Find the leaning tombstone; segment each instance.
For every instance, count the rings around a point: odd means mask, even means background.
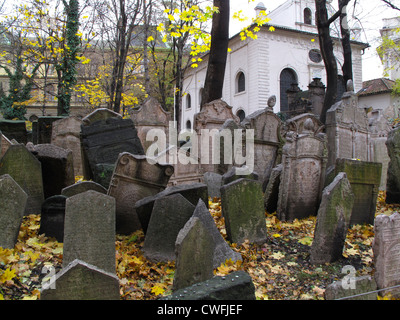
[[[26,128],[26,122],[23,120],[9,120],[1,119],[0,122],[0,131],[10,140],[16,139],[15,140],[19,142],[17,143],[26,144],[28,141],[28,136]]]
[[[64,118],[63,116],[40,116],[42,117],[38,117],[37,124],[37,144],[47,144],[51,143],[52,131],[52,126],[53,122],[57,121]]]
[[[254,180],[244,179],[239,179],[221,187],[221,202],[222,212],[225,219],[225,223],[228,240],[235,243],[242,243],[247,239],[251,242],[264,242],[266,238],[266,233],[265,214],[263,201],[262,186],[260,182]]]
[[[386,203],[400,203],[400,125],[398,127],[390,131],[387,138],[386,145],[390,160],[388,167],[387,173],[386,196]]]
[[[160,198],[155,201],[143,246],[143,251],[146,258],[154,262],[169,261],[174,261],[176,257],[175,254],[175,243],[178,233],[192,216],[195,208],[196,207],[180,194],[174,194]]]
[[[91,181],[79,181],[79,182],[64,188],[61,191],[61,195],[63,195],[67,197],[70,197],[83,192],[90,190],[96,191],[100,193],[107,194],[107,189],[106,189],[101,185],[95,182]]]
[[[90,190],[71,197],[66,200],[66,209],[64,227],[64,236],[63,267],[65,267],[71,262],[76,259],[82,260],[108,272],[115,273],[115,199],[109,196]]]
[[[336,281],[329,285],[327,287],[324,293],[325,300],[377,300],[377,292],[376,294],[377,286],[375,280],[370,276],[361,276],[348,279],[344,279]],[[349,275],[345,277],[351,277]]]
[[[28,150],[24,145],[21,144],[17,145],[11,145],[5,154],[0,160],[0,175],[9,174],[27,194],[28,196],[27,202],[25,210],[25,215],[34,214],[39,214],[41,210],[41,206],[44,200],[43,185],[41,163]]]
[[[116,229],[118,234],[129,234],[137,230],[141,229],[141,225],[135,209],[135,205],[137,201],[143,198],[154,195],[165,189],[168,183],[169,179],[173,173],[173,166],[156,163],[152,163],[146,156],[138,155],[133,155],[129,153],[121,153],[117,160],[108,191],[108,195],[114,197],[116,201]]]
[[[0,130],[0,158],[5,154],[9,147],[10,146],[12,145],[11,141],[4,135],[3,135]]]
[[[83,261],[76,259],[63,268],[60,272],[55,275],[54,279],[50,279],[50,281],[43,286],[40,297],[41,300],[119,300],[119,280],[115,273],[111,273]]]
[[[42,205],[40,220],[40,225],[39,234],[45,234],[46,237],[53,237],[59,242],[63,242],[64,236],[64,226],[66,197],[62,195],[56,195],[50,197],[46,199]]]
[[[373,246],[375,273],[374,274],[378,289],[388,288],[394,286],[400,286],[400,213],[396,212],[389,216],[387,216],[382,214],[375,217],[374,230],[375,237],[374,238]],[[385,290],[379,293],[383,296],[391,292],[393,297],[398,298],[400,297],[400,287],[392,290]]]
[[[24,191],[15,181],[10,175],[7,174],[0,176],[0,247],[12,249],[16,244],[26,205],[28,196]]]
[[[314,239],[311,248],[310,261],[314,264],[332,263],[342,257],[342,254],[347,232],[349,226],[354,200],[354,196],[349,182],[345,173],[341,172],[336,177],[332,183],[324,189],[320,206],[318,212],[316,225],[314,233]]]
[[[191,217],[186,223],[182,229],[180,230],[176,239],[175,247],[176,259],[176,267],[173,284],[173,291],[195,284],[204,281],[213,277],[213,260],[215,244],[207,229],[203,224],[200,219],[196,217]]]
[[[214,172],[205,172],[203,176],[204,183],[207,185],[208,190],[208,194],[211,198],[216,197],[220,197],[220,188],[222,184],[222,175],[219,174]]]
[[[282,164],[279,164],[272,170],[264,193],[264,206],[265,210],[269,213],[273,213],[276,212],[279,195],[280,176],[282,171]]]
[[[203,200],[200,199],[194,211],[193,216],[199,218],[202,222],[205,227],[208,231],[215,245],[215,249],[213,255],[213,268],[218,268],[221,264],[226,262],[226,260],[230,260],[234,262],[238,261],[242,261],[241,253],[232,250],[228,244],[223,238],[220,232],[217,227],[213,218]]]

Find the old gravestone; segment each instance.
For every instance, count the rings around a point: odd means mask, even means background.
[[[390,131],[386,143],[387,149],[390,159],[390,160],[387,172],[386,198],[386,203],[400,203],[400,125],[398,127]]]
[[[28,196],[25,212],[26,215],[40,213],[42,204],[44,200],[43,185],[41,163],[28,150],[24,145],[20,144],[21,145],[11,145],[5,154],[0,160],[0,175],[9,174],[27,194]]]
[[[52,127],[51,144],[58,146],[65,149],[70,149],[72,153],[74,169],[74,174],[77,176],[83,176],[82,160],[81,153],[81,146],[80,135],[82,120],[74,116],[70,116],[53,122]]]
[[[38,117],[37,124],[37,144],[47,144],[51,143],[52,131],[52,126],[54,122],[64,118],[63,116],[40,116],[42,117]]]
[[[339,259],[342,255],[345,240],[350,221],[354,200],[354,196],[349,182],[345,173],[341,172],[335,178],[333,182],[324,189],[320,206],[317,216],[317,220],[314,235],[314,239],[311,248],[310,262],[314,264],[320,264],[333,262]]]
[[[351,185],[351,187],[355,197],[350,223],[350,225],[359,224],[373,224],[374,221],[376,205],[380,182],[382,163],[369,162],[346,159],[337,159],[333,174],[336,175],[340,172],[346,172],[347,177]],[[331,181],[327,181],[328,184]]]
[[[144,254],[149,260],[158,262],[163,261],[171,261],[175,260],[175,243],[178,233],[192,216],[195,208],[196,207],[180,194],[173,194],[160,198],[155,201],[148,227],[143,247]]]
[[[76,259],[82,260],[108,272],[115,273],[115,199],[109,196],[90,190],[71,197],[66,200],[66,209],[64,227],[64,236],[63,267],[65,267],[71,262]]]
[[[278,218],[282,221],[292,221],[297,218],[300,219],[317,214],[318,209],[324,184],[327,157],[326,140],[326,136],[321,131],[323,127],[319,120],[313,114],[304,114],[290,120],[286,137],[286,142],[283,148],[282,163],[282,171],[280,175],[279,196],[278,195],[277,214]]]
[[[184,226],[179,232],[177,236],[175,245],[176,261],[176,267],[173,284],[173,291],[195,284],[204,281],[213,277],[213,260],[215,244],[208,231],[199,218],[193,217],[188,220]]]
[[[379,215],[375,218],[374,229],[374,234],[375,234],[373,246],[375,273],[375,278],[378,288],[381,289],[393,286],[400,285],[400,214],[396,212],[391,215],[392,216]],[[395,297],[400,297],[400,289],[398,288],[393,290],[380,292],[381,295],[385,295],[390,292]]]
[[[264,209],[262,189],[261,183],[257,181],[248,179],[239,179],[221,187],[221,202],[222,212],[225,219],[225,223],[228,240],[235,243],[242,243],[247,239],[251,242],[255,242],[256,243],[265,241],[266,235],[266,229]]]
[[[91,180],[101,183],[104,187],[108,188],[108,183],[111,177],[112,171],[120,153],[125,152],[131,153],[137,155],[143,155],[144,151],[141,143],[137,135],[137,132],[131,119],[122,119],[120,115],[107,109],[98,109],[83,119],[83,123],[81,127],[81,136],[82,152],[84,167],[84,175],[86,180]],[[106,179],[102,179],[101,175],[108,175]]]
[[[279,195],[280,176],[282,172],[283,167],[281,163],[274,168],[272,170],[264,194],[264,206],[265,210],[269,213],[273,213],[276,212]]]
[[[187,199],[191,203],[196,206],[200,198],[201,199],[208,204],[208,189],[206,185],[202,183],[193,183],[189,184],[185,184],[174,186],[169,186],[164,190],[158,193],[153,196],[146,197],[136,202],[135,208],[143,230],[146,234],[152,212],[154,204],[156,200],[166,196],[179,193]]]
[[[116,229],[118,234],[129,234],[141,228],[141,225],[135,209],[135,205],[137,201],[146,197],[154,195],[165,189],[168,183],[169,179],[173,173],[173,166],[155,163],[155,164],[149,162],[147,156],[133,155],[129,153],[121,153],[117,159],[116,164],[108,191],[108,195],[114,197],[116,201]]]
[[[204,226],[208,231],[215,245],[215,248],[213,254],[213,269],[218,267],[227,260],[231,260],[234,262],[238,261],[242,261],[241,254],[231,249],[227,242],[223,238],[220,232],[216,226],[215,222],[206,205],[203,200],[200,199],[198,202],[193,214],[193,217],[196,217],[200,219]]]
[[[60,195],[55,195],[48,198],[43,202],[42,207],[40,219],[40,225],[39,234],[44,234],[48,237],[54,237],[59,242],[63,242],[64,236],[64,231],[65,209],[66,201],[67,197]]]
[[[19,143],[26,144],[28,141],[28,137],[26,127],[26,122],[23,120],[6,120],[2,119],[1,121],[0,119],[0,130],[9,140],[13,140],[14,139]]]
[[[1,176],[0,177],[0,247],[12,249],[16,243],[18,236],[27,201],[27,195],[24,191],[15,181],[10,175],[6,174]]]
[[[331,107],[326,114],[326,131],[328,142],[328,160],[327,167],[335,164],[337,158],[356,159],[363,161],[371,161],[369,149],[372,148],[372,143],[368,129],[368,119],[364,109],[360,108],[358,104],[358,98],[352,87],[349,83],[347,91],[343,95],[342,99]]]
[[[68,197],[90,190],[96,191],[100,193],[107,194],[107,189],[106,189],[101,185],[95,182],[91,181],[79,181],[79,182],[64,188],[61,191],[61,195]]]
[[[41,163],[43,183],[44,197],[47,198],[54,195],[59,195],[64,187],[74,184],[75,180],[72,150],[66,149],[50,144],[39,144],[34,146],[31,151],[40,162]]]
[[[220,197],[220,188],[222,184],[222,175],[219,174],[214,172],[205,172],[203,176],[204,183],[207,185],[208,191],[208,195],[213,198],[214,197]]]
[[[3,134],[2,134],[0,130],[0,158],[1,158],[12,144],[10,140]]]
[[[353,283],[346,283],[343,287],[343,280],[334,281],[332,284],[328,285],[324,293],[325,300],[335,300],[339,299],[350,300],[377,300],[377,293],[372,291],[376,291],[377,287],[375,280],[370,276],[361,276],[359,277],[355,277],[352,279],[345,280]]]
[[[119,280],[115,273],[111,273],[103,270],[95,266],[80,260],[76,259],[63,268],[56,276],[54,280],[44,285],[42,289],[40,299],[43,300],[119,300]]]

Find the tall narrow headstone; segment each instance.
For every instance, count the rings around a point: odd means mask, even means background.
[[[14,180],[10,175],[7,174],[0,176],[0,247],[12,249],[16,244],[27,201],[27,195],[19,185]]]
[[[41,206],[44,200],[43,184],[41,164],[28,150],[24,145],[20,144],[18,145],[11,145],[5,154],[0,160],[0,175],[9,174],[27,194],[28,196],[25,212],[26,215],[33,214],[39,214],[41,210]]]
[[[177,290],[209,279],[213,277],[213,260],[215,244],[207,229],[203,224],[200,219],[196,217],[192,217],[179,232],[175,242],[176,262],[176,267],[173,285],[173,290]]]
[[[50,197],[46,199],[42,205],[42,209],[40,219],[40,225],[39,234],[44,234],[48,237],[54,237],[57,241],[62,243],[64,238],[64,231],[65,209],[66,201],[67,197],[60,195],[56,195]]]
[[[222,212],[225,219],[225,223],[228,240],[235,243],[242,243],[247,239],[251,242],[255,242],[256,243],[265,241],[266,235],[266,229],[264,205],[263,200],[262,187],[260,182],[254,180],[244,179],[239,179],[221,187],[221,200]]]
[[[63,266],[66,266],[75,259],[79,259],[84,261],[108,272],[115,273],[115,199],[107,195],[90,190],[71,197],[66,200],[66,210],[64,226],[64,237]]]
[[[386,143],[387,149],[390,159],[387,172],[386,199],[386,203],[400,203],[400,126],[389,132],[388,137]]]
[[[313,243],[312,243],[310,259],[312,263],[317,264],[329,263],[338,260],[342,255],[345,240],[350,221],[352,209],[354,202],[354,196],[349,182],[345,173],[341,172],[336,177],[332,183],[324,189],[320,206],[318,211]]]

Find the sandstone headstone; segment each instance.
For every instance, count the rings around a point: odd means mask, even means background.
[[[90,190],[96,191],[100,193],[107,194],[107,189],[106,189],[101,185],[95,182],[91,181],[79,181],[79,182],[64,188],[61,191],[61,195],[63,195],[67,197],[70,197],[83,192]]]
[[[160,198],[155,201],[148,227],[143,247],[144,254],[149,260],[158,262],[163,261],[175,261],[175,243],[178,233],[192,216],[195,208],[196,207],[180,194],[173,194]]]
[[[400,285],[400,213],[396,212],[391,215],[392,216],[379,215],[375,218],[374,229],[374,234],[375,234],[373,246],[375,273],[374,275],[379,290],[381,289],[393,286]],[[380,295],[385,295],[390,292],[395,297],[400,297],[400,287],[389,291],[387,290],[380,292]]]
[[[203,200],[200,199],[194,211],[193,216],[199,218],[205,227],[208,231],[215,245],[213,256],[213,269],[218,267],[227,260],[231,260],[234,262],[238,261],[242,261],[241,253],[232,250],[228,244],[223,238],[220,232],[216,226],[215,222]]]
[[[208,204],[208,189],[206,185],[202,183],[193,183],[191,184],[186,184],[174,186],[170,186],[155,195],[144,198],[136,202],[135,208],[142,227],[145,234],[146,233],[155,201],[165,196],[179,193],[187,199],[191,203],[196,206],[199,200],[200,199]]]
[[[386,203],[400,203],[400,126],[389,132],[388,137],[386,143],[387,149],[390,159],[387,172],[386,199]]]
[[[353,192],[355,196],[350,225],[359,224],[373,224],[374,222],[377,198],[379,189],[382,165],[381,163],[368,162],[348,159],[337,159],[335,167],[335,176],[340,172],[345,172],[350,183]]]
[[[51,143],[62,148],[66,149],[70,149],[72,152],[74,168],[74,174],[77,176],[83,176],[82,160],[81,153],[81,146],[80,135],[82,120],[75,116],[71,116],[52,122],[52,130]]]
[[[82,260],[108,272],[115,273],[115,199],[109,196],[90,190],[71,197],[66,200],[66,210],[64,228],[63,267],[65,267],[71,262],[76,259]]]
[[[129,234],[141,228],[141,225],[135,209],[135,205],[137,201],[146,197],[154,195],[165,189],[168,183],[169,179],[173,173],[173,167],[170,165],[165,165],[157,163],[153,164],[149,162],[147,156],[134,155],[127,153],[121,153],[118,158],[116,164],[108,191],[108,195],[114,197],[116,201],[116,229],[118,234]]]
[[[40,162],[41,163],[43,183],[44,195],[45,198],[55,195],[59,195],[64,187],[74,184],[75,180],[72,154],[71,150],[62,148],[51,144],[40,144],[34,146],[33,153]]]
[[[324,295],[326,300],[335,300],[339,299],[350,300],[377,300],[377,293],[372,292],[368,294],[363,294],[368,292],[375,291],[377,287],[375,280],[369,276],[360,276],[350,280],[354,281],[352,289],[349,285],[343,287],[342,280],[336,281],[329,285],[326,289]],[[350,297],[355,296],[357,297]]]
[[[56,275],[55,282],[51,282],[42,288],[40,299],[43,300],[119,300],[119,280],[115,273],[107,272],[95,266],[80,260],[76,259],[66,266]]]
[[[215,244],[207,229],[203,224],[200,219],[196,217],[191,217],[177,235],[175,246],[176,260],[176,266],[173,284],[173,290],[177,290],[209,279],[213,277],[213,260]]]
[[[50,197],[46,199],[42,205],[39,234],[44,234],[48,237],[54,237],[59,242],[63,242],[64,236],[64,229],[65,209],[66,201],[67,197],[60,195],[56,195]]]
[[[349,182],[345,173],[341,172],[336,177],[333,182],[324,189],[320,206],[318,212],[316,225],[314,233],[314,238],[311,249],[310,261],[314,264],[320,264],[333,262],[339,259],[342,255],[344,245],[354,202],[354,196]]]
[[[256,243],[265,241],[266,235],[266,228],[262,189],[261,183],[255,180],[243,179],[239,179],[221,187],[221,200],[222,212],[225,219],[225,223],[228,240],[235,243],[242,243],[247,239],[251,242],[255,242]]]
[[[40,213],[42,204],[44,200],[43,185],[41,163],[28,150],[24,145],[20,144],[21,145],[11,145],[5,154],[0,160],[0,175],[9,174],[27,194],[28,196],[25,212],[26,215]]]
[[[12,249],[16,244],[27,201],[27,195],[24,191],[15,181],[10,175],[7,174],[0,176],[0,247]]]
[[[293,118],[288,132],[286,135],[286,142],[283,148],[282,163],[283,167],[280,177],[279,195],[277,209],[277,216],[282,221],[291,221],[308,217],[317,214],[318,209],[324,184],[327,157],[326,140],[326,135],[320,132],[321,127],[314,115],[306,114],[305,117]]]
[[[256,300],[255,293],[255,287],[249,274],[244,271],[236,271],[225,276],[215,276],[210,279],[176,291],[173,294],[161,299],[164,300],[224,300],[228,301],[235,300]]]

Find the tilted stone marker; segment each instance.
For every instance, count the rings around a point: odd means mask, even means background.
[[[344,245],[354,202],[354,195],[345,173],[341,172],[336,177],[332,183],[324,189],[320,206],[317,216],[317,220],[314,235],[314,239],[311,248],[311,254],[310,259],[313,264],[320,264],[333,262],[339,259],[342,255]]]
[[[359,277],[355,277],[352,279],[344,280],[344,279],[336,281],[329,285],[328,286],[325,291],[324,294],[326,300],[334,300],[350,297],[344,300],[377,300],[377,293],[372,291],[377,291],[377,286],[375,280],[370,276],[361,276]],[[343,285],[343,280],[345,281],[345,285]],[[366,294],[371,291],[372,293]]]
[[[386,203],[400,203],[400,125],[398,127],[390,131],[386,143],[387,149],[390,159],[388,167],[387,175],[386,196]]]
[[[184,227],[180,230],[176,239],[175,247],[176,259],[176,267],[173,284],[173,290],[177,290],[191,285],[200,282],[204,281],[213,277],[213,260],[215,244],[210,234],[199,218],[195,217],[191,217],[187,222]]]
[[[192,216],[195,208],[196,207],[180,194],[173,194],[156,200],[154,204],[153,211],[149,223],[143,247],[144,254],[149,260],[158,262],[165,261],[175,261],[175,244],[178,233]]]
[[[169,179],[173,173],[173,166],[157,163],[151,164],[146,156],[134,155],[124,152],[119,155],[107,194],[114,197],[116,201],[116,229],[118,234],[129,234],[137,230],[141,229],[141,225],[135,209],[135,205],[137,201],[146,197],[154,195],[165,189],[168,183]]]
[[[25,210],[25,215],[34,214],[39,214],[41,210],[41,206],[44,200],[43,184],[41,164],[28,150],[24,145],[20,144],[21,145],[11,145],[5,154],[0,160],[0,175],[9,174],[27,194],[28,196],[27,202]]]
[[[207,185],[208,191],[208,195],[211,197],[220,197],[220,188],[222,184],[222,175],[219,174],[214,172],[205,172],[203,176],[204,183]]]
[[[93,265],[87,263],[78,259],[76,259],[61,270],[56,276],[54,282],[51,281],[45,285],[42,289],[40,297],[41,300],[119,300],[119,280],[115,273],[107,272]]]
[[[396,212],[389,216],[383,215],[379,215],[375,218],[374,229],[374,234],[375,234],[373,246],[375,273],[375,278],[378,288],[381,289],[393,286],[400,285],[400,213]],[[380,292],[381,295],[385,295],[390,292],[395,297],[400,297],[400,288],[398,288],[393,290]]]
[[[9,174],[0,176],[0,247],[12,249],[16,244],[26,205],[28,196]]]
[[[44,234],[48,237],[54,237],[59,242],[63,242],[64,236],[64,229],[65,209],[66,201],[67,197],[60,195],[56,195],[46,199],[42,205],[40,220],[40,225],[39,234]]]
[[[255,293],[255,287],[249,274],[244,271],[237,271],[225,276],[215,276],[210,279],[176,291],[173,294],[163,298],[160,300],[256,300]]]
[[[63,268],[76,259],[82,260],[108,272],[115,273],[115,199],[107,195],[102,194],[95,191],[90,190],[71,197],[66,200],[66,209],[64,229]]]
[[[242,243],[247,239],[251,242],[264,242],[266,238],[266,229],[264,205],[263,200],[262,187],[260,182],[254,180],[244,179],[239,179],[221,187],[221,200],[222,212],[225,219],[225,223],[228,240],[235,243]]]
[[[90,190],[96,191],[100,193],[107,194],[107,189],[106,189],[101,185],[95,182],[91,181],[79,181],[79,182],[64,188],[61,191],[61,195],[68,197]]]
[[[279,194],[280,176],[282,172],[282,168],[283,168],[282,164],[278,164],[272,171],[267,184],[264,194],[264,205],[265,209],[268,213],[272,213],[276,212],[277,208],[278,198],[279,200]]]

